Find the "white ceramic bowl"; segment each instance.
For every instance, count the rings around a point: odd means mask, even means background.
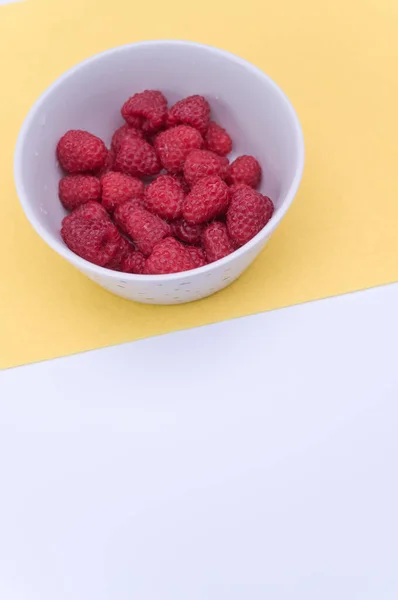
[[[296,194],[302,175],[304,156],[303,136],[297,115],[284,93],[265,73],[242,59],[219,49],[183,41],[153,41],[128,45],[107,51],[82,62],[57,79],[41,96],[30,111],[19,134],[15,155],[15,178],[18,194],[27,217],[37,232],[54,250],[91,279],[113,293],[128,299],[146,303],[171,304],[186,302],[205,297],[229,285],[252,263],[282,219]],[[69,129],[85,129],[99,136],[109,145],[112,132],[122,124],[120,109],[124,101],[134,93],[146,89],[161,89],[171,104],[183,97],[197,93],[205,96],[210,102],[213,118],[226,128],[234,142],[234,156],[244,153],[256,155],[263,168],[263,177],[260,190],[273,199],[276,209],[272,218],[262,231],[242,248],[221,260],[199,269],[178,274],[149,276],[119,273],[91,264],[70,251],[60,237],[60,228],[65,212],[58,199],[58,183],[61,173],[56,161],[55,150],[58,139]]]

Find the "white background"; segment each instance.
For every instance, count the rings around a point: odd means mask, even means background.
[[[0,598],[8,600],[330,600],[396,600],[398,596],[398,485],[397,481],[398,431],[397,313],[398,284],[39,364],[0,372]]]

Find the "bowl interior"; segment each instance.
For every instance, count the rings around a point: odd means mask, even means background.
[[[146,89],[160,89],[165,93],[170,104],[185,96],[197,93],[206,96],[211,105],[213,118],[228,130],[234,141],[234,155],[245,153],[256,155],[263,168],[262,192],[274,199],[277,214],[280,210],[297,172],[301,143],[298,126],[292,107],[278,87],[260,71],[238,58],[221,51],[201,45],[181,42],[150,42],[117,48],[92,58],[69,71],[60,78],[42,95],[29,114],[20,135],[17,154],[16,170],[17,184],[26,210],[28,205],[30,218],[39,223],[42,233],[62,243],[59,231],[65,212],[58,199],[58,182],[61,174],[55,156],[55,148],[58,140],[68,129],[85,129],[99,136],[109,145],[113,131],[123,123],[120,109],[125,100],[134,93]]]

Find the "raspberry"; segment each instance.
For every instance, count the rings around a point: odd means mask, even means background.
[[[113,170],[115,160],[116,156],[114,151],[112,149],[108,150],[107,156],[105,162],[103,166],[100,170],[96,172],[97,177],[101,177],[107,173]]]
[[[138,138],[131,138],[123,142],[116,157],[114,169],[128,174],[134,176],[147,176],[156,175],[162,169],[155,151],[153,147],[147,142]]]
[[[227,158],[218,156],[214,153],[207,150],[192,150],[187,157],[184,166],[184,176],[189,185],[193,185],[200,179],[206,176],[213,175],[219,175],[223,180],[226,176],[229,163]]]
[[[209,123],[210,113],[210,107],[208,102],[203,96],[197,95],[193,95],[179,101],[170,108],[167,118],[167,125],[171,127],[181,124],[188,125],[195,128],[203,135],[206,133]]]
[[[183,216],[186,221],[193,224],[203,223],[212,219],[224,213],[227,209],[229,202],[230,195],[228,186],[217,175],[209,176],[199,180],[193,187],[191,191],[186,198],[183,207]]]
[[[184,220],[185,219],[181,219],[171,223],[171,228],[173,236],[186,243],[191,244],[196,244],[200,243],[203,225],[199,224],[191,224]]]
[[[155,132],[163,126],[166,120],[167,114],[167,101],[163,94],[159,91],[150,90],[146,90],[133,96],[123,105],[121,113],[123,117],[129,125],[141,128],[144,132],[149,133]]]
[[[102,219],[110,220],[107,212],[102,205],[97,202],[90,201],[85,204],[77,208],[73,212],[73,214],[82,218],[91,219],[95,220]]]
[[[145,257],[141,252],[137,251],[132,251],[125,256],[122,261],[122,271],[126,273],[142,274],[144,272],[145,262]]]
[[[207,225],[202,234],[202,241],[208,262],[213,262],[221,259],[234,251],[234,248],[228,234],[227,228],[225,223],[215,221]]]
[[[101,188],[99,180],[95,177],[90,175],[78,175],[68,175],[62,178],[59,182],[59,198],[66,209],[72,210],[89,201],[99,201],[101,197]]]
[[[62,168],[69,173],[94,172],[102,168],[106,162],[108,151],[102,140],[94,135],[86,131],[76,130],[70,130],[59,140],[56,151],[58,160]]]
[[[123,173],[115,172],[110,172],[101,177],[102,199],[102,204],[108,212],[112,213],[117,206],[125,202],[134,198],[143,198],[144,194],[144,183],[139,179]]]
[[[257,160],[252,156],[244,155],[237,158],[229,167],[227,179],[228,183],[233,184],[243,183],[255,188],[256,188],[260,181],[261,177],[261,167]]]
[[[155,245],[152,253],[146,261],[144,273],[147,274],[164,274],[175,273],[196,268],[195,263],[191,257],[190,253],[186,247],[172,237],[167,237],[162,241]]]
[[[190,187],[183,175],[184,174],[179,173],[172,176],[180,183],[184,193],[185,194],[189,193],[190,189]]]
[[[137,138],[145,140],[145,136],[141,130],[131,126],[127,124],[125,124],[115,131],[113,135],[111,145],[112,149],[116,154],[120,150],[121,144],[127,139]]]
[[[160,133],[155,140],[155,147],[161,163],[164,168],[172,174],[180,172],[183,170],[184,163],[187,156],[191,150],[202,148],[203,144],[203,139],[201,135],[196,129],[185,125],[181,125]]]
[[[138,207],[133,200],[117,207],[114,214],[116,224],[120,227],[120,229],[132,238],[138,249],[146,256],[150,255],[154,246],[171,233],[170,226],[159,217],[142,208]]]
[[[127,255],[134,250],[134,246],[124,238],[125,237],[120,236],[120,241],[119,246],[117,251],[111,260],[106,266],[108,268],[112,270],[121,271],[122,269],[122,262]]]
[[[206,259],[205,254],[202,248],[194,246],[191,246],[186,248],[195,266],[195,268],[199,268],[207,264],[207,260]]]
[[[227,214],[227,224],[228,232],[233,242],[241,246],[248,242],[251,239],[263,228],[272,216],[274,208],[272,201],[251,188],[247,187],[246,189],[241,188],[233,192],[229,208]]]
[[[146,188],[144,204],[146,209],[153,213],[158,215],[163,218],[168,219],[174,219],[180,217],[182,212],[182,206],[185,196],[181,185],[173,176],[167,175],[161,175],[156,179]]]
[[[135,251],[134,246],[124,238],[121,237],[118,251],[111,261],[106,266],[107,268],[128,273],[142,274],[144,267],[145,259],[141,252]]]
[[[91,219],[83,216],[79,209],[63,219],[61,233],[63,240],[70,250],[84,259],[100,266],[105,266],[111,261],[118,251],[121,237],[115,225],[106,217]],[[84,208],[89,205],[84,205],[80,208]]]
[[[232,141],[226,130],[219,125],[213,121],[210,121],[208,129],[205,137],[205,141],[207,149],[210,150],[219,155],[224,156],[230,153],[232,149]]]

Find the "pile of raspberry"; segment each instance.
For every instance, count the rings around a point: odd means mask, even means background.
[[[156,275],[180,272],[198,268],[223,258],[248,242],[263,228],[272,216],[274,208],[271,200],[256,190],[261,178],[261,166],[253,156],[243,155],[230,163],[226,156],[232,151],[232,141],[225,129],[210,119],[210,105],[203,96],[196,95],[180,100],[169,109],[165,96],[159,91],[147,90],[131,96],[120,110],[126,123],[114,132],[110,149],[96,136],[86,131],[70,130],[59,140],[56,151],[59,163],[65,173],[59,183],[59,196],[63,206],[71,213],[63,219],[61,234],[66,245],[77,255],[99,266],[127,273]]]

